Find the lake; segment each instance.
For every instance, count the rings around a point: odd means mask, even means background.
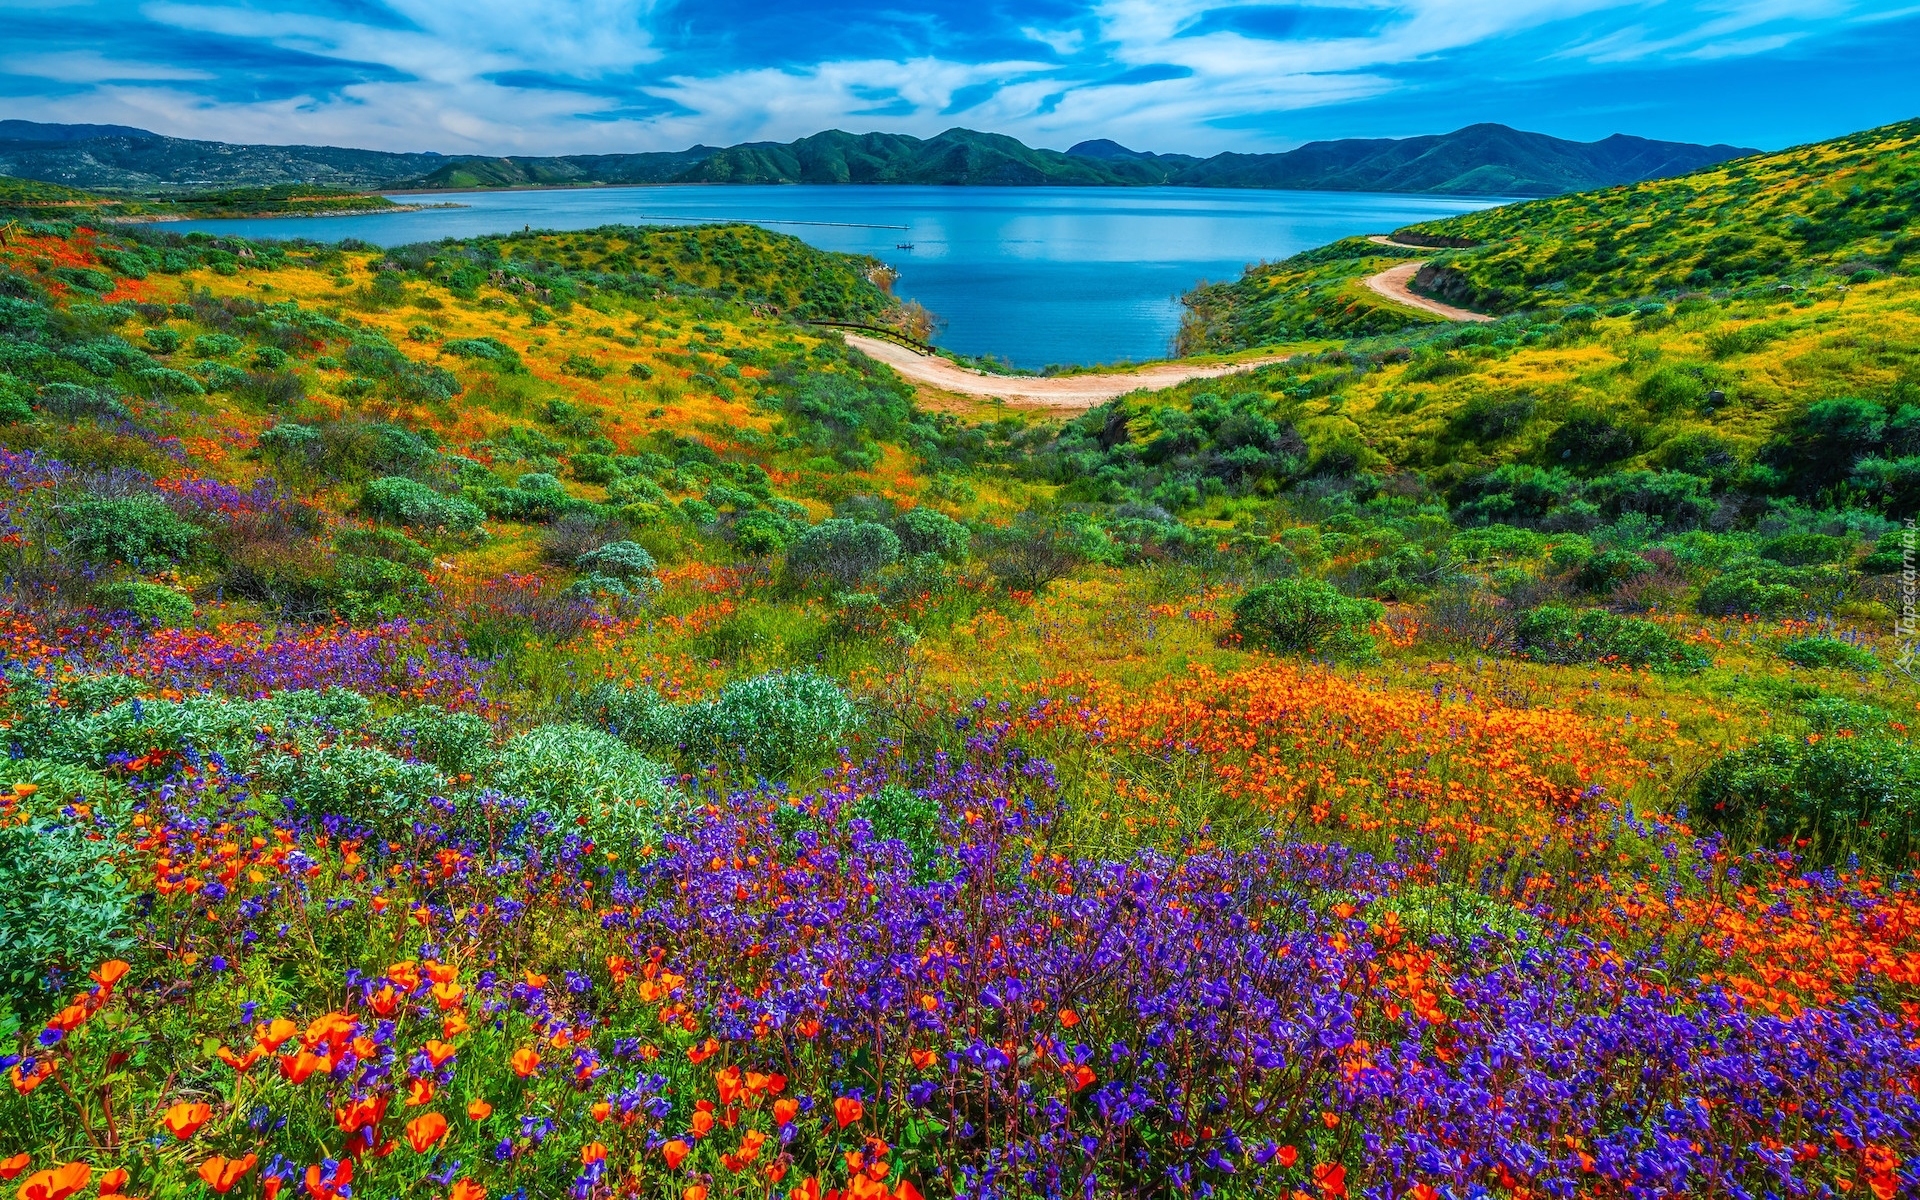
[[[1347,236],[1376,232],[1504,203],[1502,199],[1366,193],[1157,188],[1128,189],[899,186],[661,186],[547,191],[497,191],[393,197],[404,202],[453,202],[463,207],[364,216],[191,221],[167,226],[173,230],[331,241],[349,237],[384,246],[519,230],[743,220],[795,235],[822,249],[871,254],[899,270],[898,295],[921,302],[946,322],[935,342],[966,355],[992,354],[1025,368],[1165,356],[1180,319],[1179,295],[1198,282],[1232,279],[1249,263],[1279,258]]]

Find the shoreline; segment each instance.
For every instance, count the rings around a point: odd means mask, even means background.
[[[335,211],[230,213],[207,215],[186,213],[130,214],[107,217],[108,221],[120,224],[143,223],[164,223],[211,220],[310,219],[314,218],[368,216],[471,207],[467,205],[448,203],[444,204],[403,204],[377,208],[364,208]]]

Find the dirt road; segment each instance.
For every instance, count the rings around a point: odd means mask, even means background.
[[[1054,377],[999,376],[964,368],[942,357],[926,355],[879,339],[848,333],[845,342],[877,360],[886,363],[909,380],[968,396],[1000,398],[1023,406],[1086,410],[1133,390],[1166,388],[1191,379],[1222,377],[1284,360],[1284,355],[1212,365],[1161,364],[1134,371]]]
[[[1488,322],[1495,320],[1492,316],[1459,308],[1412,293],[1409,285],[1423,263],[1415,261],[1400,264],[1365,279],[1366,286],[1378,294],[1399,304],[1455,321]]]

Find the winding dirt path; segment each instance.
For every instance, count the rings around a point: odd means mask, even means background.
[[[1459,308],[1421,296],[1411,290],[1410,283],[1424,262],[1409,262],[1400,264],[1367,278],[1364,284],[1371,290],[1396,303],[1451,320],[1471,322],[1492,322],[1496,317]]]
[[[1133,390],[1166,388],[1192,379],[1213,378],[1239,373],[1284,360],[1288,356],[1273,356],[1205,366],[1174,363],[1145,367],[1135,371],[1053,377],[1002,376],[971,370],[942,357],[922,354],[893,343],[852,333],[844,334],[847,344],[890,366],[906,378],[942,390],[968,396],[991,397],[1041,407],[1075,410],[1089,409]]]

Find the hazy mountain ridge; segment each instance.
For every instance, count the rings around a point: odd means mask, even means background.
[[[1003,186],[1183,186],[1504,195],[1549,195],[1663,177],[1754,153],[1744,148],[1658,141],[1622,135],[1584,144],[1489,123],[1417,138],[1323,140],[1280,154],[1223,153],[1209,158],[1135,151],[1104,138],[1080,143],[1065,152],[1033,147],[1005,135],[953,128],[927,140],[902,134],[825,131],[790,143],[756,142],[721,148],[698,145],[676,152],[500,157],[389,152],[318,146],[245,145],[171,138],[121,126],[66,126],[4,120],[0,125],[0,173],[89,189],[159,191],[196,187],[301,183],[390,190],[669,183],[998,185]]]

